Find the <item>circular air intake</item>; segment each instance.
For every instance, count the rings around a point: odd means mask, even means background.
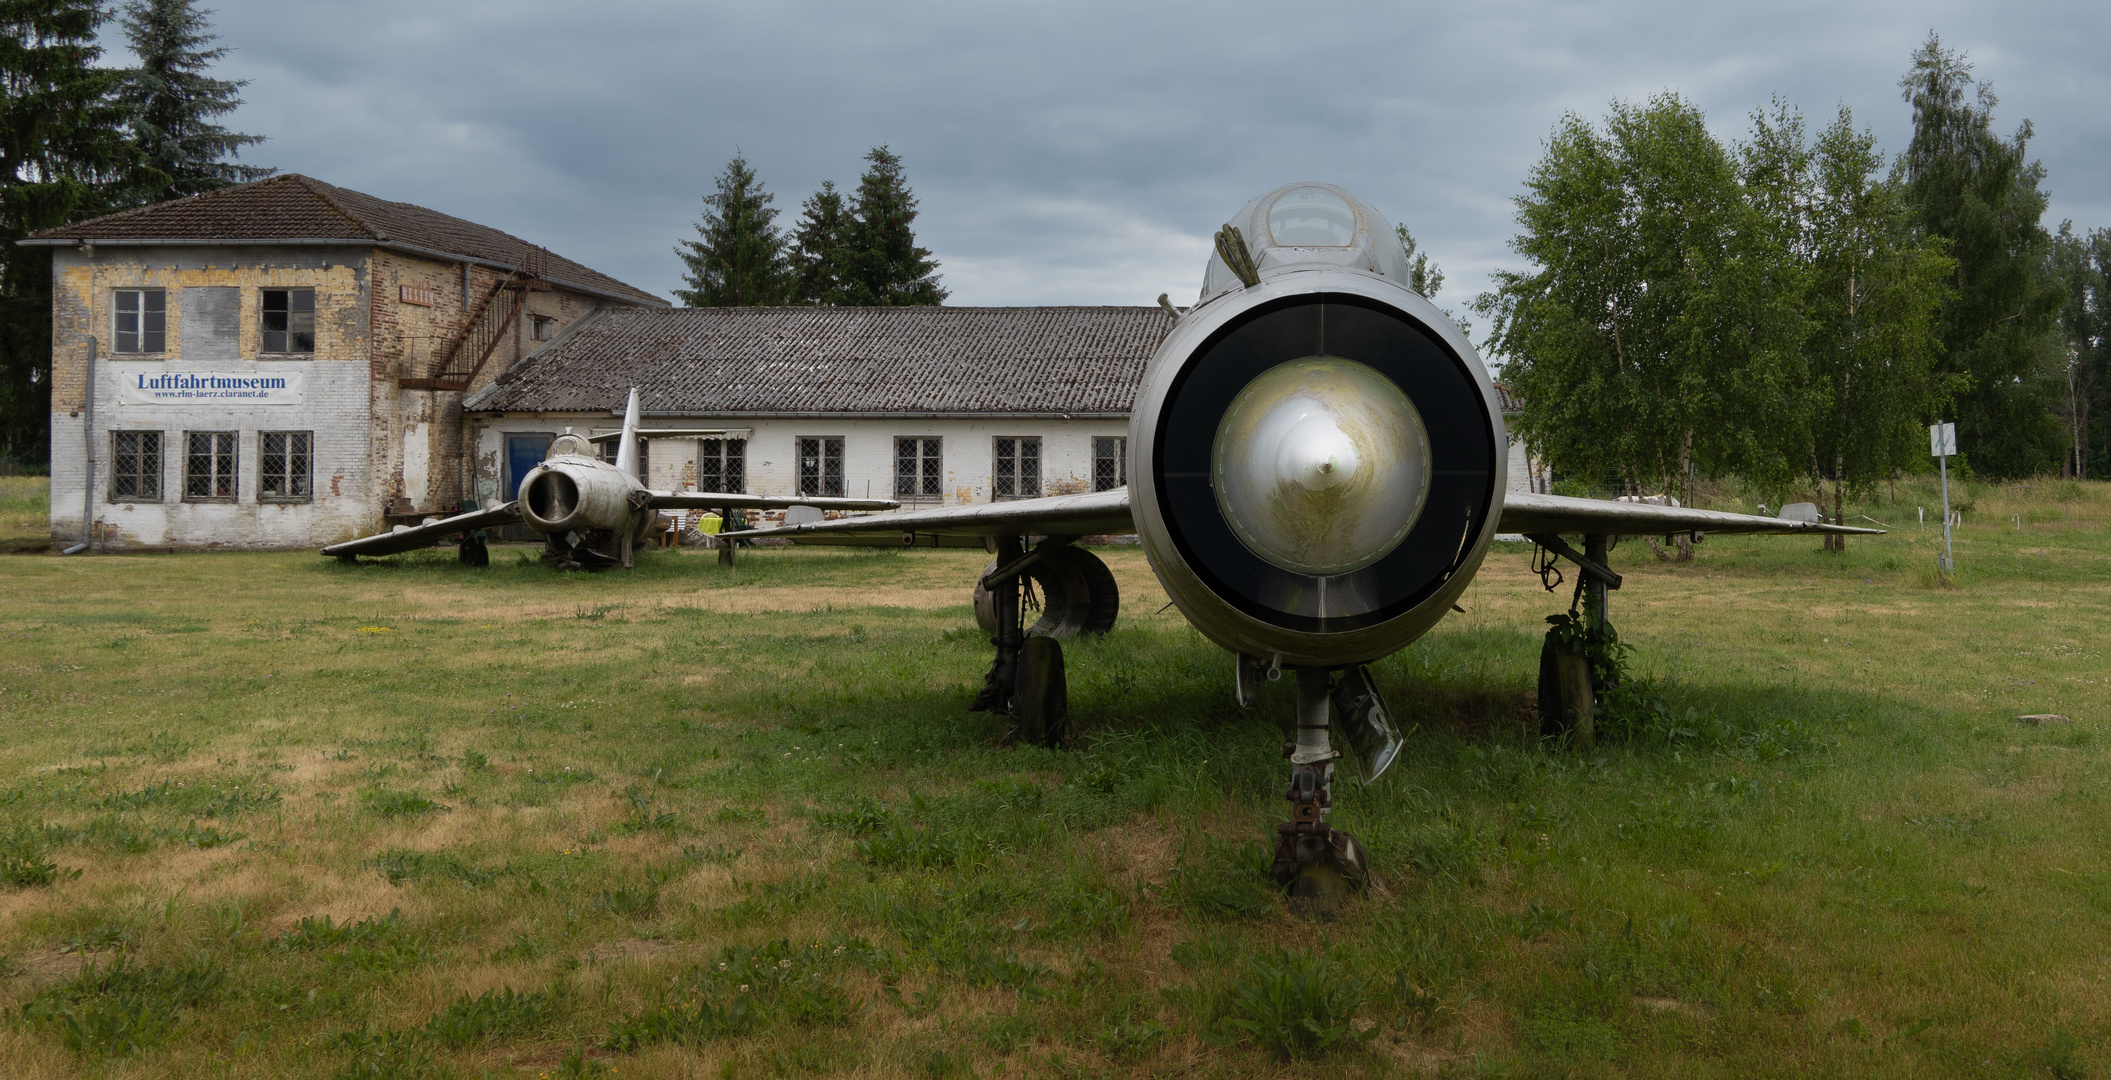
[[[578,511],[580,501],[578,488],[573,478],[563,472],[545,469],[530,482],[525,500],[527,514],[538,523],[553,529],[565,526]]]

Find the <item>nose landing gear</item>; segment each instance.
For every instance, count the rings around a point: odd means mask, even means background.
[[[1367,887],[1370,877],[1365,851],[1352,834],[1332,827],[1326,819],[1332,807],[1331,784],[1342,750],[1333,745],[1334,714],[1339,712],[1347,743],[1355,752],[1359,775],[1366,786],[1375,782],[1397,756],[1403,741],[1376,692],[1366,669],[1358,665],[1344,672],[1338,682],[1328,668],[1297,667],[1297,740],[1284,744],[1284,754],[1291,762],[1291,782],[1286,797],[1291,805],[1291,820],[1277,825],[1273,875],[1278,885],[1287,889],[1294,912],[1319,921],[1331,920],[1354,894]]]

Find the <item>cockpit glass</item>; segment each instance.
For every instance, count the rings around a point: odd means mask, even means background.
[[[1355,239],[1356,215],[1345,199],[1329,190],[1316,187],[1301,187],[1286,192],[1277,198],[1270,209],[1268,222],[1271,240],[1280,247],[1342,247],[1350,245]]]

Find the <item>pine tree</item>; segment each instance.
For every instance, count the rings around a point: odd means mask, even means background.
[[[716,192],[704,197],[705,213],[696,227],[700,239],[678,241],[677,253],[686,265],[686,288],[674,292],[688,306],[760,306],[786,303],[790,282],[785,239],[774,223],[777,211],[770,205],[774,198],[764,187],[743,156],[736,154],[716,180]]]
[[[861,178],[843,248],[842,271],[848,303],[869,306],[939,305],[950,293],[939,284],[937,263],[929,250],[916,245],[912,226],[918,207],[905,179],[900,159],[883,145],[872,149],[865,158],[869,166]]]
[[[2053,410],[2059,394],[2053,337],[2064,288],[2050,269],[2051,238],[2040,222],[2047,203],[2042,165],[2026,160],[2032,125],[2026,120],[2009,139],[1992,133],[1992,111],[1998,102],[1990,86],[1980,83],[1971,102],[1965,91],[1974,84],[1970,64],[1931,33],[1899,85],[1914,114],[1914,134],[1899,168],[1907,197],[1923,228],[1950,241],[1955,295],[1942,312],[1943,371],[1968,377],[1969,385],[1958,398],[1959,446],[1977,471],[1996,477],[2026,476],[2057,463],[2065,440]]]
[[[32,232],[116,209],[109,200],[114,180],[126,170],[128,150],[121,138],[121,116],[111,102],[117,75],[92,66],[101,54],[94,39],[103,14],[96,0],[8,0],[0,5],[0,194],[0,457],[37,464],[49,460],[52,259],[47,249],[17,247],[13,242]]]
[[[824,181],[820,190],[802,203],[802,215],[793,232],[791,261],[793,277],[792,302],[804,304],[841,305],[850,302],[842,271],[848,223],[842,195],[831,181]]]
[[[234,163],[243,148],[263,143],[264,137],[233,132],[213,121],[243,104],[236,92],[247,82],[214,79],[207,72],[213,63],[227,55],[227,48],[211,46],[216,37],[209,29],[208,12],[194,7],[194,0],[129,0],[122,10],[121,24],[140,66],[125,73],[119,99],[127,115],[127,129],[141,157],[126,186],[143,203],[196,194],[269,176],[276,170]]]

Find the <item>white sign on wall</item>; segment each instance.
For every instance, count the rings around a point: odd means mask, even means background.
[[[219,372],[158,370],[150,372],[124,372],[117,377],[120,403],[127,405],[299,405],[303,403],[304,373],[283,371]]]
[[[1942,458],[1956,455],[1956,435],[1954,421],[1930,425],[1931,449],[1931,456]]]

